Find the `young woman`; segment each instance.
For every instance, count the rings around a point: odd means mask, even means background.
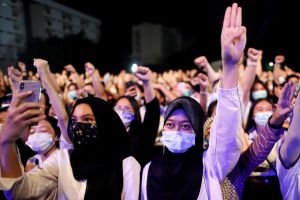
[[[61,133],[59,128],[57,125],[57,121],[55,118],[51,117],[47,117],[46,119],[42,120],[35,126],[31,126],[28,139],[25,144],[31,148],[31,149],[37,153],[36,155],[28,159],[25,169],[25,172],[29,171],[35,167],[36,166],[41,167],[43,166],[43,162],[53,153],[57,150],[59,149],[59,138]]]
[[[232,7],[228,7],[225,14],[221,38],[223,69],[223,76],[220,84],[218,97],[219,97],[215,121],[213,125],[210,138],[208,151],[203,151],[203,131],[204,113],[199,103],[189,97],[180,97],[171,102],[168,106],[165,115],[165,121],[163,135],[161,140],[165,147],[165,153],[146,165],[143,171],[142,184],[142,199],[170,199],[174,200],[179,199],[187,199],[191,200],[200,199],[212,199],[217,200],[222,199],[222,195],[220,184],[226,176],[235,165],[239,157],[241,150],[241,144],[238,138],[238,134],[241,121],[241,90],[237,87],[238,83],[238,62],[242,55],[246,42],[245,27],[241,27],[241,8],[238,8],[237,4],[233,4]]]
[[[72,112],[68,127],[68,133],[73,143],[74,149],[69,151],[65,149],[54,152],[44,163],[43,168],[34,170],[29,173],[24,173],[20,165],[14,142],[24,130],[29,130],[29,125],[35,122],[42,120],[45,116],[42,115],[39,104],[31,103],[20,104],[21,100],[31,93],[18,93],[14,98],[9,111],[7,119],[0,137],[0,154],[1,161],[0,166],[1,170],[0,189],[5,190],[15,199],[25,199],[38,198],[46,192],[54,192],[58,190],[57,198],[60,199],[126,199],[130,200],[139,198],[139,181],[140,167],[136,160],[132,157],[127,157],[128,153],[128,145],[125,128],[118,116],[109,105],[108,103],[103,100],[93,97],[88,97],[77,101]]]
[[[130,143],[130,149],[129,154],[136,158],[139,163],[143,166],[153,158],[155,158],[153,149],[158,130],[160,114],[160,110],[159,103],[155,95],[154,90],[150,82],[151,72],[148,67],[138,67],[135,74],[137,78],[143,82],[145,98],[145,106],[146,110],[144,119],[142,122],[140,111],[140,106],[134,97],[128,96],[122,96],[117,100],[114,108],[117,113],[121,119],[127,131],[129,137]]]

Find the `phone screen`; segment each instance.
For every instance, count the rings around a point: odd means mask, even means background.
[[[39,102],[41,97],[41,85],[40,81],[21,81],[19,84],[19,92],[33,91],[32,92],[32,94],[24,99],[24,102]]]

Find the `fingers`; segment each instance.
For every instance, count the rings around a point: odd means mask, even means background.
[[[231,7],[227,7],[226,11],[225,12],[223,23],[223,30],[225,28],[229,28],[230,26],[230,19],[231,11]]]
[[[235,26],[237,27],[241,27],[242,23],[242,8],[240,7],[238,7],[237,16],[236,21],[235,25],[236,24]]]
[[[15,109],[12,109],[10,113],[10,114],[12,117],[16,116],[20,116],[24,113],[28,111],[33,111],[37,113],[34,115],[41,114],[43,113],[42,108],[38,103],[26,103],[24,104],[19,107]]]
[[[233,39],[236,39],[241,38],[242,35],[245,34],[246,30],[246,28],[242,26],[240,27],[238,27],[233,34]]]
[[[22,75],[22,73],[18,70],[16,69],[12,66],[8,68],[8,74],[10,78],[12,78],[16,76],[18,77]]]
[[[17,107],[23,99],[31,95],[32,93],[32,91],[25,91],[27,92],[22,92],[17,94],[14,96],[13,97],[12,101],[10,105],[12,107]]]
[[[205,56],[201,56],[197,58],[194,60],[195,65],[199,67],[206,66],[207,62],[207,60]]]
[[[136,73],[138,73],[144,75],[148,73],[149,72],[149,68],[141,66],[140,65],[137,69]]]
[[[230,27],[234,27],[232,28],[236,27],[236,23],[237,13],[238,7],[236,3],[233,3],[231,10],[230,21]]]
[[[296,86],[293,84],[291,87],[289,97],[289,99],[290,105],[295,97]]]
[[[42,112],[40,110],[36,110],[35,108],[35,110],[31,109],[32,110],[26,110],[25,112],[21,113],[16,116],[15,121],[19,122],[23,122],[27,120],[35,117],[39,117],[43,116]]]
[[[28,126],[38,122],[46,118],[46,116],[44,115],[42,116],[34,117],[24,121],[23,124],[26,126]]]
[[[282,93],[280,97],[280,100],[284,99],[288,99],[290,95],[290,87],[291,87],[290,83],[286,83],[283,88]]]

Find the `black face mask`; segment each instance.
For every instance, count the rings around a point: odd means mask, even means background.
[[[75,122],[71,122],[68,132],[69,137],[71,140],[73,144],[74,148],[84,149],[85,148],[93,146],[93,144],[95,144],[98,137],[98,132],[96,124],[88,123]]]

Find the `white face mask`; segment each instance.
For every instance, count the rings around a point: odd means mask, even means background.
[[[254,119],[256,124],[259,125],[263,126],[267,124],[269,117],[274,113],[270,112],[260,112],[255,114],[255,118]]]
[[[282,84],[286,81],[284,77],[280,76],[278,79],[279,84]]]
[[[168,148],[168,150],[174,153],[183,153],[187,151],[190,148],[195,145],[195,138],[196,134],[187,132],[179,131],[163,131],[162,134],[161,142]]]
[[[130,124],[134,119],[134,114],[130,112],[121,110],[116,110],[117,113],[121,119],[125,127],[128,128]]]
[[[39,154],[43,154],[48,152],[55,143],[54,139],[52,137],[49,133],[44,132],[42,133],[36,133],[29,135],[28,139],[26,143],[27,147],[28,146],[34,151]]]

